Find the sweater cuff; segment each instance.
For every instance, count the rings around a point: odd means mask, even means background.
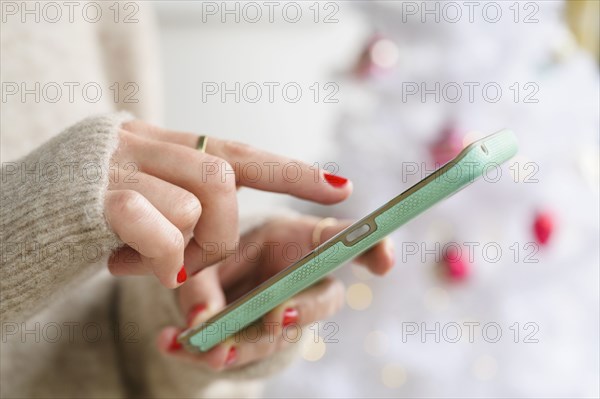
[[[70,127],[19,161],[2,163],[2,186],[0,220],[2,228],[1,299],[0,313],[3,320],[10,318],[22,319],[35,313],[67,286],[88,277],[101,264],[105,263],[112,250],[120,245],[120,241],[110,229],[104,217],[104,199],[108,184],[110,169],[110,159],[118,144],[118,134],[121,124],[133,117],[127,113],[115,113],[88,118]]]

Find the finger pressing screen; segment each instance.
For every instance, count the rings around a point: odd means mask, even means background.
[[[265,151],[234,141],[223,140],[210,136],[207,141],[206,152],[226,161],[234,168],[237,184],[261,190],[288,194],[301,198],[325,204],[337,203],[347,198],[352,193],[352,184],[349,180],[334,173],[330,173],[316,165],[312,166],[300,161]],[[135,133],[160,141],[179,145],[195,149],[197,145],[199,136],[195,134],[164,129],[148,125],[142,122],[135,121],[127,126]]]

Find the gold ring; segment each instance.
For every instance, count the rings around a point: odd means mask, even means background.
[[[331,217],[326,217],[328,218],[321,219],[315,226],[312,232],[312,241],[313,249],[320,245],[322,232],[325,228],[336,225],[339,221],[335,218]]]
[[[203,153],[206,152],[207,143],[208,141],[208,137],[204,135],[202,135],[198,137],[198,141],[196,147],[196,149]]]

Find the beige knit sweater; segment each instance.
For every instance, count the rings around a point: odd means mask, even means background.
[[[86,22],[76,11],[74,24],[64,19],[57,23],[41,19],[38,24],[30,15],[23,24],[20,13],[2,23],[1,47],[2,99],[1,109],[2,169],[0,216],[2,248],[0,279],[2,337],[0,357],[0,394],[1,398],[59,397],[63,398],[164,397],[212,397],[257,396],[260,391],[260,379],[281,368],[293,356],[289,351],[257,364],[219,374],[163,356],[155,348],[155,337],[162,326],[185,324],[177,306],[174,292],[161,287],[153,277],[116,278],[108,274],[105,264],[110,252],[121,244],[104,220],[103,203],[110,157],[117,145],[117,132],[121,123],[134,115],[148,121],[159,121],[160,98],[153,17],[141,6],[134,24],[114,23],[112,11],[105,8],[102,20],[95,23]],[[137,84],[136,102],[123,102],[123,93],[115,99],[115,83],[123,90],[128,81]],[[84,94],[81,88],[86,85],[103,90],[99,98],[90,90]],[[262,221],[255,218],[244,227],[248,230]],[[62,97],[56,101],[56,86],[62,87]],[[75,88],[70,99],[69,84]]]

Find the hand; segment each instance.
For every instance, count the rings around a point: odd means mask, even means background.
[[[158,128],[136,120],[123,125],[119,135],[119,146],[113,157],[109,184],[105,202],[105,214],[110,227],[128,245],[116,251],[109,260],[109,270],[116,275],[155,274],[165,287],[174,288],[185,281],[188,272],[194,273],[223,259],[227,251],[208,251],[205,243],[218,243],[222,248],[233,249],[238,240],[238,223],[237,186],[245,186],[266,191],[283,193],[324,204],[336,203],[348,197],[353,189],[350,181],[315,169],[304,163],[256,149],[239,143],[209,137],[206,153],[196,150],[197,135]]]
[[[231,256],[216,266],[204,270],[179,289],[180,310],[187,316],[188,327],[196,326],[207,320],[231,302],[303,256],[312,249],[312,232],[319,219],[307,216],[290,219],[276,219],[242,237],[239,247],[239,256]],[[300,293],[264,316],[258,326],[251,327],[204,353],[188,353],[175,340],[182,328],[174,326],[164,328],[158,338],[157,345],[162,352],[198,364],[204,364],[215,370],[240,366],[261,360],[289,345],[291,340],[284,338],[283,329],[292,324],[303,326],[331,316],[342,306],[344,299],[344,288],[341,282],[330,276]],[[393,246],[391,240],[385,239],[357,258],[356,262],[365,266],[375,274],[382,275],[389,271],[394,263]],[[321,241],[327,240],[351,224],[350,222],[339,222],[322,231]],[[300,248],[301,252],[291,260],[283,248]],[[259,330],[260,338],[256,340]]]

